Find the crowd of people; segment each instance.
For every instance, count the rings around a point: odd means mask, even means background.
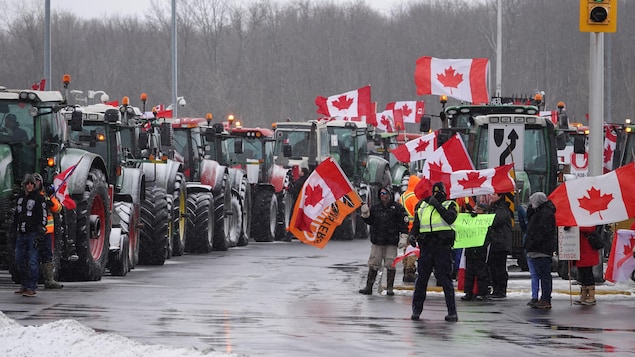
[[[383,266],[387,268],[387,296],[394,295],[395,268],[393,262],[399,250],[405,248],[407,244],[419,249],[419,258],[415,258],[417,271],[404,259],[404,282],[414,281],[411,320],[419,320],[422,313],[430,277],[433,272],[438,286],[442,287],[447,309],[446,322],[458,322],[453,280],[456,279],[456,251],[453,247],[456,235],[454,224],[459,213],[469,213],[473,217],[482,214],[494,215],[482,245],[464,249],[465,260],[464,291],[461,301],[482,301],[506,298],[508,281],[507,258],[512,249],[512,229],[514,214],[506,197],[514,197],[507,193],[495,193],[477,198],[478,204],[468,197],[462,205],[448,198],[444,184],[440,182],[434,183],[430,190],[417,191],[416,184],[420,181],[416,179],[401,196],[399,202],[395,202],[390,188],[382,188],[379,192],[380,202],[371,208],[364,204],[361,209],[363,219],[370,226],[371,252],[368,262],[369,271],[365,287],[358,292],[370,296],[378,272]],[[557,230],[554,205],[542,191],[530,195],[528,207],[518,205],[518,222],[523,235],[524,248],[531,279],[531,299],[526,305],[536,309],[551,309],[552,277],[552,258],[557,249]],[[581,290],[577,305],[595,306],[595,280],[592,268],[600,262],[597,247],[593,247],[590,236],[597,233],[596,227],[580,227],[580,258],[576,263]]]

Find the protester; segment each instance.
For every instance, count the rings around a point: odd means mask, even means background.
[[[20,276],[21,288],[15,292],[24,296],[31,297],[36,296],[39,270],[38,259],[38,250],[36,246],[36,238],[46,230],[47,214],[47,208],[44,198],[36,189],[35,178],[30,174],[26,174],[22,182],[23,191],[19,193],[14,214],[12,230],[17,233],[15,252],[15,261]]]
[[[46,289],[60,289],[64,286],[55,280],[55,268],[52,260],[53,254],[54,218],[53,214],[58,214],[62,211],[62,206],[57,198],[53,194],[53,192],[46,192],[43,187],[43,177],[38,173],[34,173],[33,176],[36,182],[36,189],[45,199],[47,210],[47,217],[46,232],[38,237],[38,246],[41,268],[45,278],[44,283]]]
[[[527,305],[532,307],[538,300],[538,295],[540,286],[540,282],[539,280],[532,262],[527,256],[527,251],[523,248],[523,253],[526,261],[528,270],[530,274],[530,278],[531,298]],[[521,229],[523,246],[526,240],[526,234],[528,222],[527,217],[527,212],[523,205],[518,205],[517,208],[519,224]]]
[[[555,214],[556,208],[543,192],[536,192],[530,196],[530,204],[527,211],[529,221],[526,234],[525,247],[528,258],[533,265],[537,276],[539,280],[542,293],[540,300],[531,306],[532,308],[545,309],[551,309],[552,278],[551,273],[551,259],[557,245],[557,228],[555,218]]]
[[[592,247],[588,237],[598,233],[595,226],[590,227],[579,227],[580,249],[580,260],[577,260],[575,264],[578,272],[577,279],[581,284],[580,300],[573,302],[577,305],[584,305],[591,306],[596,304],[595,293],[595,278],[593,272],[593,267],[599,264],[600,261],[598,251]]]
[[[408,231],[410,231],[414,222],[415,208],[419,200],[415,194],[414,189],[421,179],[415,175],[411,175],[409,179],[407,190],[400,196],[400,202],[406,211],[409,220],[408,227]],[[416,266],[417,258],[413,254],[403,259],[403,282],[414,283],[416,276]]]
[[[418,276],[416,280],[412,303],[412,320],[419,320],[426,297],[427,284],[434,269],[436,279],[442,284],[448,314],[444,320],[451,322],[458,322],[453,285],[451,278],[454,252],[452,248],[455,238],[455,233],[452,226],[457,217],[458,206],[456,202],[447,199],[445,187],[440,181],[432,185],[432,193],[419,202],[415,210],[417,212],[409,238],[410,243],[414,246],[419,245],[420,251],[420,257],[418,261]]]
[[[508,203],[505,199],[505,194],[494,193],[490,195],[490,213],[494,213],[495,217],[488,231],[486,240],[491,243],[487,260],[493,291],[491,297],[493,299],[499,299],[506,298],[507,285],[508,281],[507,262],[507,256],[511,254],[512,244],[512,214]]]
[[[469,301],[473,300],[484,301],[489,299],[488,290],[490,284],[488,268],[486,262],[490,242],[485,238],[484,245],[477,247],[465,248],[465,262],[464,289],[465,295],[460,299],[464,301]],[[487,213],[488,209],[487,205],[483,203],[478,203],[474,211],[475,215]],[[475,279],[478,291],[474,296],[474,283]]]
[[[387,188],[381,188],[378,193],[380,202],[374,205],[369,209],[367,204],[363,204],[361,208],[361,214],[364,222],[370,226],[371,253],[368,262],[369,271],[365,288],[358,291],[360,293],[368,295],[372,294],[372,288],[378,272],[381,268],[383,263],[387,270],[387,296],[394,296],[393,288],[396,271],[392,264],[397,254],[398,246],[404,248],[407,244],[407,232],[408,218],[404,208],[399,203],[395,202],[391,191]]]

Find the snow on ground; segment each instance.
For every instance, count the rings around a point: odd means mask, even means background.
[[[205,352],[194,349],[178,348],[167,346],[142,344],[128,338],[108,333],[99,333],[73,320],[60,320],[39,326],[23,326],[8,318],[0,311],[0,356],[25,357],[30,356],[69,357],[102,356],[133,357],[186,357],[219,356],[235,356],[237,355],[217,352]]]

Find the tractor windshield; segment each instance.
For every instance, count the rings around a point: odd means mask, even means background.
[[[38,146],[38,141],[34,138],[35,132],[35,119],[29,112],[34,110],[31,104],[19,103],[12,101],[4,101],[0,103],[0,144],[7,144],[14,162],[13,169],[13,177],[16,182],[21,181],[25,174],[35,172],[36,168],[36,149]],[[47,122],[49,125],[52,115],[46,115]],[[7,153],[2,152],[2,157],[9,154]],[[51,136],[50,130],[48,135]]]
[[[297,130],[291,131],[281,130],[276,132],[276,136],[275,155],[279,157],[283,157],[283,149],[284,145],[291,145],[291,157],[309,157],[309,131],[303,131]]]

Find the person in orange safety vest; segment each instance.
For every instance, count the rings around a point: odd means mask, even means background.
[[[50,194],[43,189],[43,178],[39,173],[35,173],[34,176],[36,183],[36,189],[44,196],[48,209],[47,215],[46,234],[37,238],[41,269],[45,279],[44,284],[46,289],[60,289],[64,286],[55,280],[55,268],[52,260],[53,256],[53,239],[55,231],[54,222],[54,214],[58,214],[62,211],[62,206],[58,199],[52,194]]]

